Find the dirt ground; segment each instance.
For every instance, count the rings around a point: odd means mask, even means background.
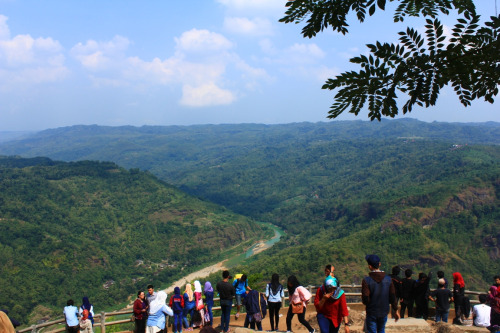
[[[488,329],[469,326],[457,326],[450,324],[455,313],[451,312],[448,323],[435,323],[431,320],[423,321],[423,319],[408,318],[404,319],[400,319],[396,326],[393,320],[389,320],[385,331],[389,333],[406,332],[452,333],[477,332],[489,333]],[[351,323],[350,330],[351,333],[359,333],[363,332],[363,326],[365,318],[364,305],[357,303],[348,304],[349,310],[349,318]],[[237,320],[233,314],[230,321],[230,333],[241,333],[254,332],[250,330],[243,329],[244,319],[244,315],[241,315]],[[308,305],[306,312],[306,318],[317,333],[319,333],[319,328],[316,318],[316,312],[313,305]],[[278,327],[279,331],[286,332],[286,315],[289,308],[281,308]],[[298,322],[297,315],[292,318],[292,331],[295,333],[308,333],[306,328]],[[263,331],[270,331],[270,323],[267,315],[262,322]],[[214,327],[219,333],[220,316],[214,319]],[[167,327],[167,333],[173,333],[172,327]],[[195,328],[193,333],[199,332],[201,328]],[[343,328],[338,332],[344,332]]]

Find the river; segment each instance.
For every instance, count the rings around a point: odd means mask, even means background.
[[[215,272],[233,267],[239,264],[244,260],[256,254],[268,249],[278,242],[280,241],[282,235],[284,235],[284,231],[280,228],[270,223],[264,222],[259,222],[257,223],[270,227],[274,232],[274,236],[270,239],[266,241],[262,241],[255,244],[242,253],[233,256],[213,265],[204,268],[192,273],[173,283],[165,290],[168,294],[172,293],[175,286],[182,286],[191,281],[197,279],[201,279]]]

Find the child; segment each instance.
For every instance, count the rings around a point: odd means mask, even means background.
[[[435,321],[438,322],[442,321],[446,323],[448,320],[448,316],[450,307],[450,303],[454,301],[453,300],[452,292],[444,287],[446,282],[443,278],[438,280],[438,289],[432,292],[428,298],[436,303],[436,314]]]
[[[173,332],[175,333],[177,332],[182,333],[182,323],[183,313],[184,303],[184,299],[180,292],[180,288],[175,286],[174,291],[174,295],[170,298],[169,305],[172,309],[174,313],[174,325]]]

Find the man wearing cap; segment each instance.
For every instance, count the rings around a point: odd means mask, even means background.
[[[365,256],[370,271],[369,276],[365,277],[362,282],[362,301],[366,308],[366,318],[365,322],[367,333],[385,333],[385,327],[387,319],[391,304],[393,310],[395,321],[397,321],[400,317],[397,302],[396,294],[394,286],[390,277],[380,270],[380,258],[374,254]]]

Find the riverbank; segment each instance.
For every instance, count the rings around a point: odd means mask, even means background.
[[[260,240],[248,248],[242,253],[238,254],[212,265],[200,269],[187,275],[180,279],[170,284],[167,288],[159,289],[164,291],[168,294],[173,293],[175,286],[181,287],[194,280],[198,279],[202,279],[216,272],[228,269],[238,264],[243,260],[266,250],[270,248],[279,241],[282,235],[284,235],[284,231],[278,227],[270,223],[258,222],[259,223],[265,224],[274,230],[274,236],[268,240]],[[133,300],[126,308],[127,309],[131,308],[133,304]]]

